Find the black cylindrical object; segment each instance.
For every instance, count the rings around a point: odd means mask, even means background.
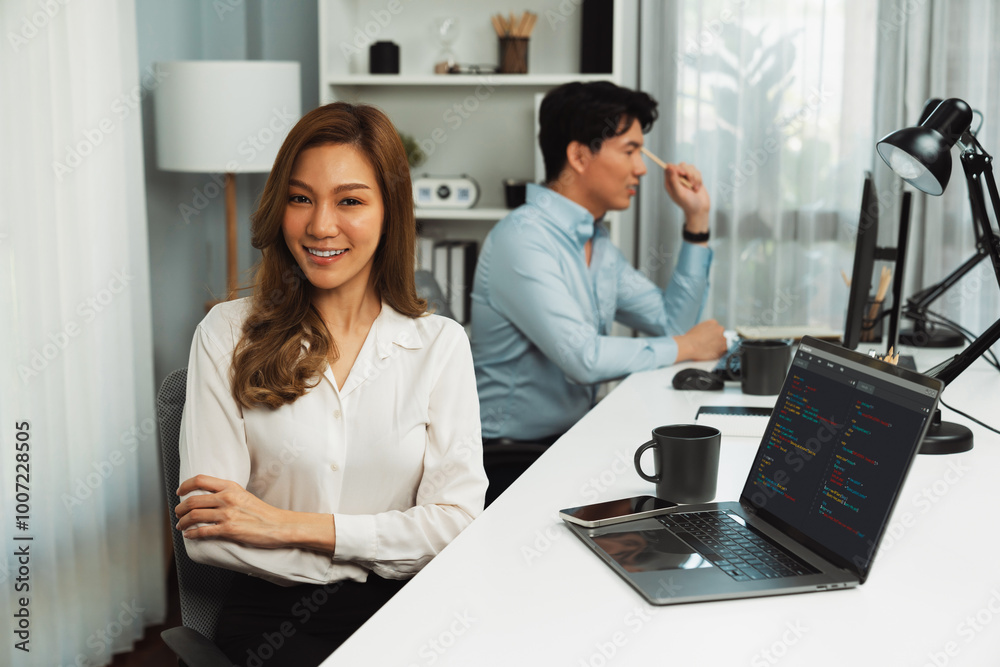
[[[583,0],[581,23],[580,73],[611,73],[613,69],[613,42],[614,0]]]
[[[711,501],[716,496],[721,440],[721,432],[714,427],[691,424],[659,426],[652,431],[653,439],[643,444],[635,453],[634,460],[636,470],[641,477],[656,484],[656,497],[678,503],[702,503]],[[643,451],[653,447],[655,474],[649,475],[643,471],[640,462]]]
[[[369,52],[369,72],[372,74],[399,74],[399,46],[393,42],[389,41],[378,41],[371,45]]]
[[[740,348],[740,361],[741,369],[740,376],[742,393],[754,395],[777,395],[781,390],[791,362],[792,352],[791,342],[786,340],[742,340]]]
[[[507,209],[513,209],[523,205],[526,201],[526,181],[507,179],[504,182],[505,201]]]

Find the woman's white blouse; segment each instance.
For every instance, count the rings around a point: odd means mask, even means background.
[[[364,581],[369,570],[385,578],[410,578],[454,538],[482,511],[487,481],[483,468],[479,407],[469,341],[461,325],[441,316],[404,317],[384,303],[341,390],[328,367],[317,385],[294,402],[273,410],[265,407],[242,410],[231,396],[231,360],[249,309],[249,298],[216,305],[197,328],[190,353],[185,407],[180,436],[180,480],[202,473],[237,482],[264,501],[281,509],[334,514],[337,543],[333,554],[294,548],[264,549],[218,539],[184,540],[188,554],[196,561],[255,575],[279,584],[326,583],[346,579]]]

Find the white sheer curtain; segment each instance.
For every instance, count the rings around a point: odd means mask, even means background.
[[[744,0],[642,0],[640,86],[661,102],[661,120],[646,141],[671,161],[689,161],[701,168],[713,198],[713,246],[716,251],[709,311],[727,326],[776,323],[843,326],[847,292],[839,271],[850,271],[863,171],[872,169],[881,197],[879,245],[894,245],[902,184],[874,153],[874,141],[890,131],[915,124],[928,97],[961,97],[983,115],[979,141],[995,157],[1000,151],[1000,7],[991,0],[878,0],[788,0],[754,4]],[[953,180],[942,198],[915,194],[904,295],[942,279],[975,251],[965,178],[955,152]],[[647,187],[640,195],[639,265],[660,282],[666,280],[681,225],[661,188]],[[977,333],[1000,317],[1000,294],[989,261],[985,261],[931,307]]]
[[[0,513],[0,595],[5,639],[0,645],[0,665],[103,665],[141,636],[145,625],[163,621],[165,606],[162,489],[155,431],[145,201],[139,104],[154,81],[138,72],[133,1],[125,0],[56,1],[4,0],[0,4],[0,203],[0,421],[2,509]],[[29,652],[19,651],[13,630],[26,625]],[[23,560],[12,555],[25,547],[30,555]],[[27,437],[27,456],[15,449]]]
[[[712,243],[715,253],[708,312],[728,327],[743,325],[796,324],[843,327],[847,293],[840,270],[850,272],[864,171],[874,166],[874,121],[876,6],[867,0],[789,0],[748,3],[744,0],[644,0],[642,4],[640,86],[660,101],[661,119],[646,141],[669,161],[691,162],[701,170],[713,200]],[[664,260],[680,243],[680,224],[661,187],[646,187],[640,197],[640,266],[662,283],[672,263]]]
[[[926,99],[957,97],[965,100],[978,112],[972,128],[982,123],[977,139],[993,157],[1000,155],[1000,6],[992,0],[933,0],[917,3],[882,0],[879,4],[879,80],[876,112],[878,136],[916,123]],[[938,198],[917,193],[914,198],[912,240],[907,264],[908,293],[939,281],[974,254],[974,236],[966,182],[956,149],[952,149],[953,173],[945,193]],[[978,334],[1000,317],[1000,292],[990,261],[986,260],[929,307]],[[898,189],[900,180],[882,169],[879,184],[882,189]]]

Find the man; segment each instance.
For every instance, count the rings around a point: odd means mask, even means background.
[[[711,251],[707,248],[710,200],[697,169],[685,164],[666,166],[665,190],[685,214],[684,241],[669,287],[662,290],[631,266],[611,242],[601,220],[608,210],[626,210],[646,169],[641,152],[643,137],[657,117],[656,102],[646,94],[603,82],[565,84],[549,92],[541,104],[539,140],[547,173],[545,186],[528,185],[527,203],[510,213],[490,231],[479,258],[472,293],[472,345],[480,402],[484,446],[497,439],[551,443],[594,406],[598,384],[636,372],[670,365],[680,361],[716,359],[727,350],[722,328],[714,319],[698,324],[707,291]],[[652,336],[636,338],[609,335],[614,320]]]

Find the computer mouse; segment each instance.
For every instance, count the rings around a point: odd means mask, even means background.
[[[684,390],[716,391],[724,389],[724,381],[718,376],[710,371],[694,368],[687,368],[679,371],[673,377],[672,384],[675,389]]]

